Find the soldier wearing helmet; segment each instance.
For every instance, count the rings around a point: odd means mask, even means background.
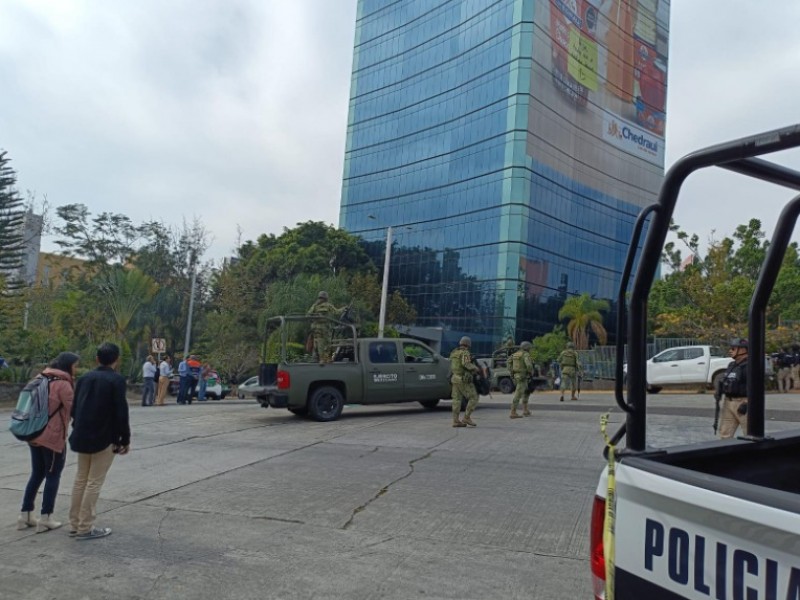
[[[733,359],[721,381],[721,396],[723,397],[721,411],[721,421],[719,427],[719,434],[722,439],[732,438],[740,426],[745,434],[747,434],[747,366],[749,345],[747,339],[739,338],[730,341],[729,354]]]
[[[560,397],[560,401],[564,401],[564,391],[568,384],[571,390],[571,400],[576,401],[577,379],[581,369],[580,361],[573,342],[567,342],[565,350],[562,351],[557,361],[560,367],[561,377],[560,389],[561,393]]]
[[[332,343],[333,324],[330,319],[335,319],[341,317],[347,308],[337,308],[328,301],[328,293],[320,290],[317,299],[307,312],[307,316],[318,317],[311,320],[311,336],[313,339],[313,345],[312,352],[313,360],[328,364],[331,360],[330,355],[330,351]]]
[[[474,374],[478,372],[479,367],[474,363],[470,352],[471,340],[468,336],[463,336],[459,342],[459,346],[450,353],[451,372],[453,427],[477,426],[475,422],[470,418],[478,402],[478,396],[474,381]],[[466,400],[467,404],[464,419],[460,421],[462,399]]]
[[[515,382],[515,389],[510,416],[511,419],[526,417],[531,415],[528,405],[530,396],[530,392],[528,389],[528,382],[530,378],[534,373],[534,367],[530,352],[532,345],[527,341],[523,341],[517,351],[510,356],[510,370]],[[517,414],[517,409],[521,399],[523,410],[522,415]]]

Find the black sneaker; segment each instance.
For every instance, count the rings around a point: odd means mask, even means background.
[[[79,533],[75,535],[75,539],[79,541],[94,539],[105,537],[112,533],[112,529],[107,527],[103,528],[99,528],[93,527],[90,531],[82,534]]]

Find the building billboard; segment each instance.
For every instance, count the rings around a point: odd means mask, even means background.
[[[669,0],[539,0],[535,5],[531,104],[529,116],[528,155],[609,195],[641,205],[648,203],[657,190],[663,173],[668,53]],[[627,184],[638,191],[630,193],[623,189]]]

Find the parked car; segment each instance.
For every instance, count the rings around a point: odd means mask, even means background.
[[[651,393],[658,393],[664,386],[697,384],[713,390],[719,378],[723,377],[728,365],[733,360],[721,348],[714,346],[687,346],[667,349],[654,356],[646,362],[647,391]],[[627,363],[624,367],[624,374],[627,375]]]
[[[221,382],[218,374],[213,370],[207,380],[206,397],[211,400],[219,400],[223,399],[229,394],[231,389],[229,385]],[[168,389],[168,393],[172,396],[177,396],[180,386],[180,377],[174,374],[170,379]],[[196,398],[199,391],[199,385],[195,390],[194,398]]]
[[[237,392],[237,396],[239,399],[243,399],[249,396],[254,398],[256,395],[256,389],[258,386],[258,376],[253,376],[248,379],[238,386]]]

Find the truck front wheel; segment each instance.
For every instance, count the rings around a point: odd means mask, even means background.
[[[514,393],[516,387],[513,381],[509,378],[502,378],[498,383],[498,387],[503,394],[509,394]]]
[[[338,419],[342,412],[344,404],[344,398],[341,392],[337,388],[330,386],[323,386],[314,390],[311,394],[308,403],[308,409],[311,416],[315,420],[323,422],[332,421]]]

